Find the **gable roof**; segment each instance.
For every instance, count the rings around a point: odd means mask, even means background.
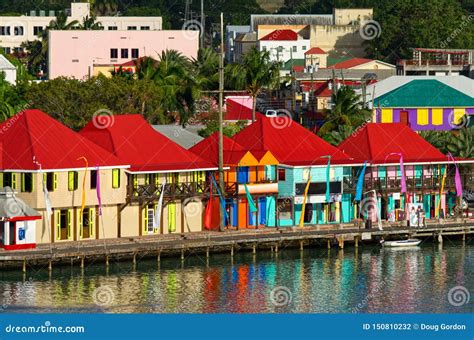
[[[343,152],[328,143],[288,117],[269,118],[262,116],[257,121],[243,129],[233,137],[235,141],[247,149],[253,152],[258,151],[268,150],[278,159],[280,163],[293,166],[301,166],[322,165],[327,163],[327,159],[321,157],[329,155],[332,157],[331,163],[336,164],[348,164],[352,162],[351,158]]]
[[[118,159],[112,154],[57,121],[42,111],[34,109],[20,112],[0,125],[0,135],[1,153],[0,168],[4,170],[39,170],[41,165],[42,170],[85,169],[85,161],[77,158],[83,157],[87,159],[89,166],[100,166],[104,167],[115,166],[124,166],[129,164]]]
[[[441,152],[429,143],[405,124],[397,123],[369,123],[355,134],[352,135],[340,144],[338,148],[361,162],[368,161],[372,164],[390,164],[399,162],[399,156],[393,155],[386,159],[387,155],[391,153],[402,153],[404,158],[404,163],[413,163],[436,162],[447,163],[447,158]]]
[[[16,69],[15,65],[14,65],[4,56],[0,54],[0,70],[14,70]]]
[[[81,135],[88,138],[111,152],[121,160],[131,165],[130,172],[166,172],[202,170],[208,170],[215,169],[216,165],[210,161],[202,159],[191,152],[185,149],[158,132],[139,114],[127,114],[123,115],[115,115],[112,124],[106,126],[102,126],[91,120],[80,132]]]
[[[347,69],[364,64],[374,61],[375,60],[364,58],[353,58],[347,60],[336,63],[330,66],[328,66],[328,68],[333,69]]]
[[[421,79],[417,80],[413,80],[374,99],[374,105],[384,107],[439,107],[474,107],[474,97],[465,94],[435,79]]]
[[[292,30],[288,29],[280,29],[272,32],[261,38],[260,40],[267,41],[271,41],[269,40],[276,41],[293,41],[298,40],[298,34]]]
[[[310,49],[303,54],[308,55],[324,54],[328,54],[325,51],[318,47],[314,47]]]
[[[224,114],[224,120],[234,121],[243,120],[252,120],[253,100],[252,96],[227,96],[225,99],[226,111]],[[260,114],[257,110],[256,114],[257,118]]]
[[[181,146],[186,149],[188,149],[204,139],[197,132],[198,130],[203,128],[203,125],[193,126],[195,125],[189,125],[184,128],[180,125],[172,124],[174,125],[153,125],[152,127],[157,131]]]

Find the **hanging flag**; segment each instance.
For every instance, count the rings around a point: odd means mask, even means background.
[[[224,215],[224,220],[229,220],[227,214],[227,212],[225,208],[225,201],[224,197],[220,191],[219,187],[217,184],[213,174],[211,174],[211,179],[213,183],[216,188],[217,194],[218,194],[221,207],[221,211]]]
[[[102,206],[101,197],[100,178],[100,169],[98,165],[96,168],[96,191],[98,202],[98,215],[101,216],[102,216]]]
[[[322,156],[322,158],[328,158],[328,161],[326,171],[326,203],[329,203],[330,201],[330,168],[331,156],[329,155],[327,156]]]
[[[306,203],[309,189],[311,181],[311,171],[308,175],[308,180],[305,188],[303,201],[302,206],[301,214],[299,224],[300,228],[304,226],[304,219]]]
[[[445,182],[447,174],[447,165],[444,166],[444,171],[443,175],[442,180],[440,191],[440,197],[439,197],[437,209],[438,213],[438,218],[440,215],[441,204],[441,200],[444,190]]]
[[[155,215],[153,221],[153,228],[155,232],[160,230],[161,226],[161,220],[163,201],[165,186],[165,184],[162,184],[161,187],[160,197],[159,198],[156,209],[155,210]]]
[[[362,197],[363,186],[364,182],[365,174],[367,163],[367,161],[365,161],[363,166],[359,173],[358,180],[356,188],[355,201],[361,201]]]
[[[249,205],[249,209],[251,213],[257,212],[257,210],[258,210],[252,197],[250,193],[246,184],[244,184],[245,189],[246,193],[247,200]]]
[[[205,229],[210,230],[213,228],[212,223],[212,213],[213,193],[213,182],[211,178],[210,179],[210,195],[208,203],[205,210],[204,223]]]
[[[400,157],[400,163],[401,181],[401,193],[405,193],[406,195],[407,190],[405,172],[403,158],[403,154],[401,153],[391,153],[386,156],[385,160],[386,162],[387,158],[393,155],[396,155]]]
[[[87,171],[88,171],[88,162],[86,158],[85,157],[81,157],[76,160],[84,159],[86,166],[83,179],[82,195],[81,210],[80,209],[81,217],[85,206],[86,194],[85,188]]]
[[[451,159],[453,163],[455,166],[455,178],[456,196],[458,197],[462,197],[462,193],[463,189],[462,188],[462,184],[458,166],[454,158],[450,152],[448,152],[448,159]]]

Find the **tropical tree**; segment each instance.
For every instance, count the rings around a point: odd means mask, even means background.
[[[231,72],[231,77],[234,78],[237,85],[243,83],[246,90],[253,99],[252,121],[255,121],[256,109],[256,97],[265,89],[277,86],[280,67],[279,63],[273,62],[270,59],[269,51],[260,51],[254,47],[245,55],[242,64],[231,67],[229,71]]]
[[[353,126],[347,125],[339,125],[336,129],[329,132],[324,135],[323,138],[325,140],[331,144],[335,146],[339,145],[340,143],[349,137],[350,137],[354,130]]]
[[[331,100],[332,104],[332,108],[330,110],[326,110],[325,115],[324,122],[318,132],[318,135],[323,136],[332,131],[337,130],[339,126],[343,125],[355,128],[370,120],[371,114],[372,114],[370,110],[364,108],[359,95],[356,94],[352,88],[346,86],[342,86],[332,94]]]
[[[219,85],[219,75],[218,71],[219,65],[219,54],[214,50],[210,48],[199,49],[197,58],[192,60],[192,64],[195,74],[196,78],[199,82],[200,86],[202,90],[217,90]]]
[[[118,1],[116,0],[91,0],[92,9],[95,16],[112,16],[117,14],[119,7]]]
[[[102,30],[103,28],[102,24],[100,22],[96,21],[96,17],[94,16],[88,17],[90,16],[87,16],[83,18],[83,20],[82,24],[78,27],[82,30]]]
[[[449,152],[455,157],[468,158],[474,158],[474,127],[464,127],[459,130],[447,131],[425,131],[421,132],[421,136],[431,144],[445,154]]]

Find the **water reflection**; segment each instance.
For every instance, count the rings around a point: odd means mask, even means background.
[[[0,275],[0,305],[4,304],[4,312],[86,312],[123,313],[212,313],[220,312],[241,313],[368,313],[441,313],[472,312],[472,304],[456,307],[449,304],[447,294],[450,288],[461,285],[472,291],[473,245],[445,244],[442,248],[428,243],[417,249],[393,250],[370,246],[356,249],[335,250],[307,249],[303,251],[295,250],[283,250],[277,256],[268,252],[236,254],[233,260],[227,255],[214,255],[208,260],[195,256],[187,258],[183,266],[180,260],[163,258],[160,264],[152,260],[139,262],[135,267],[128,263],[112,264],[108,270],[102,265],[91,265],[82,270],[77,267],[55,268],[51,277],[45,269],[25,275],[17,272],[5,272]],[[272,291],[277,287],[286,287],[291,293],[291,303],[277,305],[271,300]],[[107,286],[112,294],[109,305],[97,305],[93,294]]]

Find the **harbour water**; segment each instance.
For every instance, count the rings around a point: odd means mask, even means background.
[[[442,246],[427,239],[420,247],[409,249],[387,249],[375,244],[340,249],[307,248],[303,251],[292,249],[281,249],[278,253],[259,251],[256,255],[237,251],[232,259],[229,253],[212,255],[208,259],[203,255],[192,254],[183,261],[178,258],[140,259],[134,266],[131,262],[111,263],[108,268],[102,263],[88,264],[83,270],[76,264],[70,267],[55,267],[50,275],[47,269],[28,269],[27,273],[9,271],[0,273],[0,308],[5,313],[80,313],[85,312],[126,313],[473,313],[473,306],[465,292],[472,292],[474,288],[474,244],[446,241]]]

